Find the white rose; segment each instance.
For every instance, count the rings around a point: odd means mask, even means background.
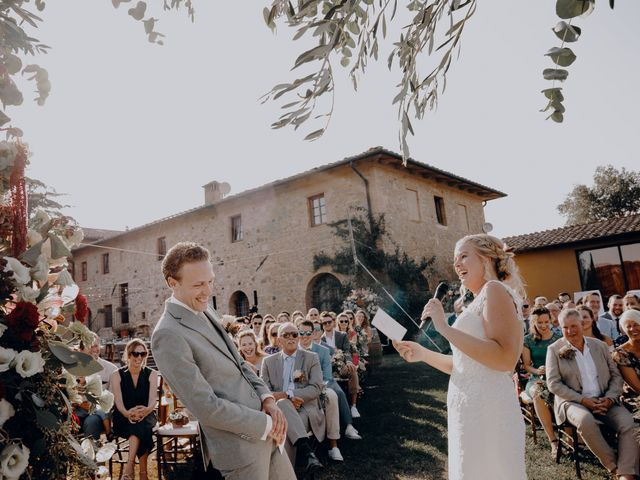
[[[14,416],[15,410],[12,404],[4,399],[0,399],[0,429],[7,420]]]
[[[16,284],[23,285],[31,282],[31,277],[28,268],[23,265],[20,261],[15,258],[11,257],[4,257],[7,263],[3,270],[7,271],[14,272],[12,277]]]
[[[30,451],[27,447],[14,443],[9,443],[4,449],[0,455],[0,473],[4,478],[11,479],[18,479],[25,471],[28,465]]]
[[[17,351],[8,348],[0,347],[0,372],[8,371],[11,366],[12,361],[13,361],[17,354]]]
[[[78,321],[74,321],[69,325],[68,330],[70,332],[80,339],[84,345],[92,345],[95,339],[92,331],[87,328],[84,324]]]
[[[25,379],[43,371],[44,369],[45,362],[40,352],[31,352],[27,350],[23,350],[15,356],[13,364],[17,373]]]

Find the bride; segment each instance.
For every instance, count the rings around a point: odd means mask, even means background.
[[[424,308],[422,318],[431,317],[436,330],[451,343],[452,355],[445,355],[426,349],[417,343],[408,341],[393,342],[395,347],[407,362],[424,362],[451,375],[447,397],[448,417],[448,479],[453,480],[488,479],[497,480],[515,480],[526,479],[524,456],[525,452],[525,428],[512,378],[512,373],[523,349],[523,322],[520,314],[521,300],[524,296],[524,290],[512,253],[505,250],[505,244],[493,236],[479,234],[467,236],[458,241],[455,249],[454,268],[461,281],[462,300],[467,289],[474,293],[474,300],[459,316],[452,326],[447,325],[442,304],[436,299],[431,299]]]

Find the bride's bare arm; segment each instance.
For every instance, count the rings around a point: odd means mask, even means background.
[[[486,287],[486,299],[483,312],[483,322],[488,339],[481,339],[457,329],[451,327],[445,322],[439,326],[438,331],[451,343],[468,356],[488,367],[500,371],[512,371],[517,363],[523,347],[523,327],[518,318],[515,305],[511,296],[505,288],[497,282],[490,282]]]
[[[423,347],[416,342],[406,341],[394,341],[393,344],[403,358],[409,362],[423,362],[447,374],[451,374],[453,366],[452,360],[452,356],[432,351]]]

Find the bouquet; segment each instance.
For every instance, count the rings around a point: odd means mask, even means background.
[[[365,310],[368,314],[370,318],[374,316],[377,311],[380,300],[378,295],[367,288],[357,288],[352,290],[348,297],[344,301],[342,306],[343,310],[350,310],[355,311],[359,309]]]

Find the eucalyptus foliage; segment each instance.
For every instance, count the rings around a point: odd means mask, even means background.
[[[31,63],[31,59],[37,55],[47,53],[50,48],[35,37],[35,31],[44,20],[42,16],[46,6],[45,0],[0,0],[0,101],[2,105],[0,112],[0,130],[6,131],[7,137],[20,137],[24,134],[21,129],[11,124],[11,119],[6,112],[7,107],[22,106],[24,99],[20,84],[22,78],[34,83],[37,95],[34,99],[38,105],[43,105],[50,93],[51,87],[48,71],[36,63]],[[161,45],[163,35],[155,29],[158,19],[150,15],[146,2],[142,1],[133,2],[129,0],[111,0],[114,7],[119,8],[121,4],[130,4],[127,12],[130,17],[141,23],[149,42]],[[163,10],[177,10],[184,5],[189,16],[193,20],[194,12],[192,0],[162,0]]]
[[[287,99],[282,107],[286,112],[271,126],[278,129],[289,125],[296,129],[311,118],[323,121],[304,137],[309,141],[319,138],[327,129],[333,112],[334,92],[334,77],[332,60],[337,58],[343,67],[348,68],[353,85],[357,90],[359,74],[364,74],[370,59],[378,60],[380,43],[386,39],[388,24],[397,19],[399,0],[299,0],[295,2],[287,0],[275,0],[272,5],[263,11],[265,22],[273,30],[279,20],[296,29],[294,40],[307,36],[315,38],[316,45],[298,56],[292,69],[310,68],[311,73],[302,74],[291,82],[277,85],[264,96],[264,100]],[[401,71],[401,77],[393,103],[398,105],[399,142],[404,160],[410,155],[406,136],[413,133],[410,116],[422,119],[427,109],[436,108],[439,97],[446,89],[446,75],[453,59],[459,53],[462,33],[467,22],[476,10],[476,0],[412,0],[403,5],[413,18],[404,28],[387,60],[389,69],[396,61]],[[418,60],[423,53],[437,57],[437,66],[427,74],[419,71]],[[328,105],[322,113],[316,113],[319,99],[329,95]]]

